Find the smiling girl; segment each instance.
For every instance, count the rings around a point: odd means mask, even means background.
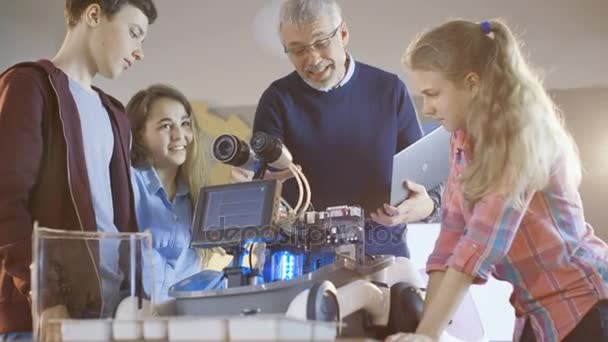
[[[182,93],[175,89],[165,85],[153,85],[134,95],[127,105],[127,111],[133,135],[133,142],[131,157],[133,166],[132,174],[135,197],[136,213],[140,230],[150,229],[153,237],[154,299],[157,303],[169,300],[168,291],[169,287],[178,281],[200,270],[203,262],[197,253],[189,248],[193,207],[196,202],[200,187],[204,184],[205,170],[198,125],[190,103]]]

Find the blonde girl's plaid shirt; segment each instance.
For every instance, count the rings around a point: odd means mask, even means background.
[[[515,287],[509,302],[514,306],[517,318],[513,341],[519,341],[526,319],[529,319],[538,341],[558,341],[564,339],[598,300],[608,298],[608,246],[594,235],[592,228],[585,222],[580,195],[569,193],[563,188],[563,177],[558,166],[546,189],[533,194],[524,210],[517,209],[501,195],[488,195],[471,207],[465,203],[458,179],[470,157],[470,151],[465,132],[458,131],[453,134],[451,142],[451,171],[443,197],[441,229],[433,251],[427,260],[427,272],[444,271],[449,267],[474,277],[474,283],[483,284],[491,274],[498,279],[507,281]]]

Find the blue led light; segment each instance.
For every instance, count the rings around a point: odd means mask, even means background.
[[[274,253],[272,257],[273,259],[273,280],[290,280],[296,278],[301,275],[301,255],[291,253],[287,251],[280,251]]]

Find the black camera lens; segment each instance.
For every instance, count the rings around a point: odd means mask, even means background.
[[[236,147],[234,141],[230,139],[225,139],[218,141],[218,142],[214,151],[214,155],[220,160],[224,160],[228,159],[235,153],[236,149]]]
[[[213,155],[215,159],[223,163],[235,166],[243,166],[250,158],[250,150],[247,144],[234,135],[225,134],[216,139],[213,145]]]
[[[270,163],[275,161],[281,156],[283,145],[280,139],[276,137],[267,134],[263,132],[255,132],[252,137],[250,142],[252,150],[263,160]]]

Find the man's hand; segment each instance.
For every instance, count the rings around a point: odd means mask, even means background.
[[[384,342],[435,342],[433,339],[425,335],[420,334],[406,333],[398,333],[387,337]]]
[[[396,207],[384,203],[383,208],[377,209],[376,213],[371,213],[370,217],[376,222],[387,227],[395,226],[401,224],[421,221],[433,213],[434,205],[433,201],[429,196],[424,186],[410,181],[405,181],[403,186],[408,189],[410,193],[409,197],[398,206]]]
[[[39,341],[62,341],[61,330],[61,325],[53,323],[52,320],[57,320],[70,318],[67,309],[64,305],[58,305],[44,309],[40,315],[39,320]]]

